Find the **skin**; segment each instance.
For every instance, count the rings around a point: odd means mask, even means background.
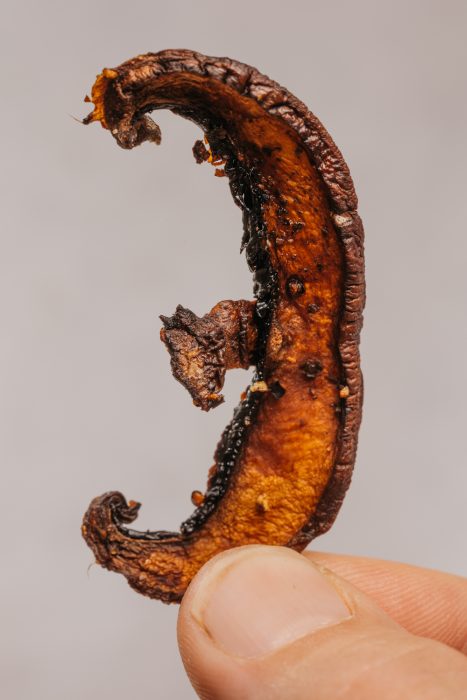
[[[466,697],[467,676],[467,580],[461,577],[393,562],[330,554],[309,552],[301,556],[279,547],[271,554],[268,547],[246,547],[235,551],[225,552],[209,562],[193,580],[180,608],[178,630],[180,653],[191,681],[199,696],[205,700],[230,700],[234,698],[280,700],[417,700],[460,700]],[[245,642],[250,649],[261,636],[263,624],[277,633],[282,628],[296,629],[300,624],[300,598],[294,607],[278,593],[269,600],[270,617],[257,619],[258,600],[264,599],[264,583],[258,573],[263,560],[270,559],[268,582],[271,590],[289,568],[291,584],[299,588],[298,577],[293,574],[295,564],[291,556],[311,561],[319,574],[333,589],[349,609],[345,620],[331,622],[326,626],[287,642],[270,652],[242,658],[241,649]],[[242,595],[242,607],[249,610],[247,621],[231,615],[231,588]],[[316,615],[321,611],[319,580],[305,591],[304,607],[309,607],[309,600],[316,600]],[[290,612],[287,618],[280,614],[285,605]],[[247,578],[249,586],[242,590],[242,581]],[[212,630],[221,632],[221,643]],[[275,629],[274,618],[280,620]]]
[[[137,515],[139,504],[114,491],[94,499],[83,521],[83,535],[101,565],[125,575],[131,586],[144,594],[168,602],[179,602],[193,576],[208,559],[226,549],[252,543],[287,545],[298,550],[331,526],[348,486],[355,457],[362,399],[358,346],[364,296],[362,234],[352,182],[342,156],[317,119],[288,92],[252,68],[228,59],[213,59],[188,51],[169,51],[138,57],[98,76],[92,91],[93,111],[84,122],[100,122],[125,149],[147,142],[160,143],[160,131],[147,112],[166,107],[199,123],[206,137],[194,145],[197,162],[211,161],[228,179],[235,201],[244,209],[244,249],[255,279],[255,301],[222,301],[201,318],[180,306],[172,317],[164,317],[161,337],[170,353],[173,375],[188,389],[195,404],[207,411],[222,401],[221,391],[226,369],[255,365],[256,373],[217,448],[205,494],[196,494],[197,510],[182,524],[180,533],[133,531],[126,527]]]

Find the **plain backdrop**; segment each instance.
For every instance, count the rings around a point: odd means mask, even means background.
[[[228,375],[225,405],[206,415],[193,407],[186,391],[171,377],[167,353],[159,340],[159,313],[170,314],[179,302],[202,314],[220,299],[251,297],[251,277],[240,251],[241,213],[232,203],[226,182],[195,163],[190,149],[201,132],[192,124],[163,111],[157,115],[164,142],[125,152],[96,124],[86,128],[76,122],[89,111],[82,101],[99,71],[142,52],[189,47],[211,55],[227,55],[256,66],[301,98],[323,121],[351,166],[366,232],[368,298],[362,344],[366,392],[363,427],[353,483],[333,530],[312,545],[319,549],[381,557],[467,574],[466,365],[466,56],[467,4],[461,0],[316,2],[308,1],[199,0],[195,2],[3,1],[0,34],[1,70],[1,386],[2,570],[0,580],[1,692],[8,700],[59,699],[195,698],[178,657],[175,630],[177,610],[133,593],[123,578],[96,567],[80,535],[81,517],[92,497],[112,488],[120,491],[144,503],[137,527],[173,529],[191,512],[190,491],[204,487],[216,442],[250,376],[241,370]]]

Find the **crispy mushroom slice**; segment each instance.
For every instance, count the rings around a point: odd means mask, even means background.
[[[209,161],[228,177],[233,199],[243,209],[244,232],[242,246],[254,275],[254,301],[222,302],[202,319],[180,306],[171,318],[163,318],[162,338],[170,352],[173,375],[187,387],[195,403],[206,410],[218,404],[226,369],[255,365],[254,377],[217,447],[205,494],[194,492],[195,511],[181,526],[180,532],[139,532],[126,527],[135,519],[140,505],[113,491],[93,500],[84,518],[82,533],[101,565],[126,576],[131,586],[145,595],[168,602],[179,602],[193,576],[210,557],[228,548],[251,543],[265,543],[303,549],[310,540],[328,529],[335,518],[351,478],[361,417],[362,389],[358,347],[364,301],[363,232],[351,177],[340,152],[316,117],[286,90],[251,67],[226,58],[212,58],[187,50],[169,50],[137,57],[99,75],[92,90],[93,111],[83,122],[100,121],[122,148],[131,148],[145,141],[160,142],[160,130],[147,114],[163,107],[198,123],[206,136],[194,146],[197,162]]]

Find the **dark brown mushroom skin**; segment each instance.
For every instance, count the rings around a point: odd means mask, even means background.
[[[207,411],[219,403],[226,369],[254,365],[254,376],[218,444],[205,493],[192,492],[196,510],[181,526],[180,532],[138,532],[127,527],[137,516],[139,504],[113,491],[93,499],[83,521],[82,533],[100,565],[124,575],[132,587],[146,595],[168,602],[179,602],[194,575],[210,557],[228,548],[255,543],[289,546],[299,551],[332,525],[349,484],[355,459],[362,404],[362,381],[359,358],[359,342],[365,294],[362,223],[356,211],[357,201],[349,171],[336,145],[315,116],[293,95],[252,67],[227,58],[211,58],[189,50],[168,50],[136,57],[113,69],[106,69],[96,78],[91,97],[95,109],[83,122],[100,121],[122,148],[132,148],[145,141],[160,142],[160,129],[147,114],[164,107],[199,124],[205,139],[196,142],[193,151],[197,162],[211,161],[218,175],[226,175],[235,202],[242,208],[244,228],[242,247],[254,276],[254,301],[222,301],[202,318],[180,305],[172,317],[163,317],[161,337],[170,352],[173,375],[188,389],[195,404]]]

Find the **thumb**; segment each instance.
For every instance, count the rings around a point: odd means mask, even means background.
[[[190,585],[180,608],[178,631],[180,651],[187,671],[199,696],[205,700],[310,700],[329,700],[337,697],[348,700],[404,700],[440,700],[464,698],[467,685],[467,661],[463,655],[437,642],[412,635],[399,626],[360,591],[328,570],[319,568],[300,554],[285,548],[254,545],[237,548],[223,553],[206,564]]]

